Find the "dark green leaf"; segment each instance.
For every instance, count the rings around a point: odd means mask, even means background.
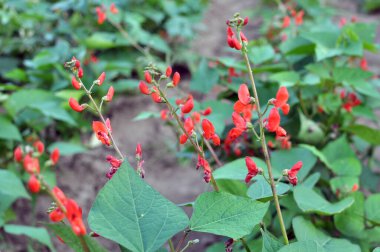
[[[365,208],[366,218],[378,224],[380,224],[380,194],[372,194],[366,199],[365,204]]]
[[[280,248],[284,246],[279,240],[270,233],[268,231],[264,232],[261,228],[261,232],[263,239],[263,241],[262,252],[277,252]]]
[[[264,176],[258,176],[254,178],[254,182],[249,188],[247,192],[247,195],[251,198],[256,200],[259,199],[268,199],[272,198],[272,191],[270,186],[267,181],[262,177]],[[276,189],[277,193],[279,196],[284,194],[289,191],[290,187],[288,184],[282,183],[280,182],[276,184]]]
[[[39,227],[35,227],[19,225],[14,225],[8,224],[10,225],[5,225],[4,228],[5,232],[15,235],[25,235],[47,246],[51,251],[55,251],[55,250],[51,242],[50,237],[46,229],[44,228]]]
[[[278,252],[328,252],[316,242],[312,240],[307,240],[309,241],[301,241],[293,243],[290,244],[281,248]]]
[[[219,78],[219,74],[216,68],[210,68],[208,65],[208,61],[206,58],[202,58],[201,62],[200,62],[196,72],[193,73],[192,78],[190,84],[190,89],[196,91],[203,93],[207,93],[211,90],[214,85],[218,83]]]
[[[30,197],[28,193],[26,191],[20,179],[13,173],[9,171],[0,169],[0,214],[4,212],[16,199],[21,198],[25,198],[29,199]]]
[[[345,130],[353,134],[354,134],[363,139],[371,144],[376,145],[380,145],[380,130],[374,129],[364,125],[355,124],[357,125],[348,126]]]
[[[102,189],[98,194],[92,207],[89,214],[88,221],[92,230],[104,237],[112,240],[133,251],[155,251],[159,248],[176,233],[184,229],[188,224],[188,219],[184,211],[165,198],[142,180],[128,163],[124,162],[113,177]]]
[[[224,165],[213,172],[214,178],[217,179],[226,179],[245,180],[248,171],[246,167],[245,160],[245,158],[240,158]],[[266,165],[264,161],[258,158],[254,157],[253,158],[253,159],[257,165],[257,166],[261,168],[265,171],[266,169]]]
[[[230,237],[234,239],[238,239],[252,232],[254,226],[258,224],[261,221],[268,209],[270,203],[263,203],[246,198],[240,197],[224,192],[207,192],[200,195],[197,199],[194,205],[194,211],[190,221],[190,229],[194,231],[210,233]]]
[[[11,140],[16,140],[21,141],[22,139],[21,135],[17,127],[4,117],[0,116],[0,128],[1,126],[0,135],[0,139]]]

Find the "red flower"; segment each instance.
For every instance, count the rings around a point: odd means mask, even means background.
[[[161,119],[163,120],[167,120],[169,112],[169,110],[165,109],[163,110],[161,110],[160,115],[161,115]]]
[[[58,200],[60,204],[65,205],[67,201],[67,198],[61,189],[56,186],[52,189],[53,193],[56,198],[56,200]]]
[[[73,56],[72,59],[73,62],[75,62],[75,68],[78,69],[79,69],[81,65],[80,61],[76,59],[77,58]]]
[[[150,71],[145,71],[144,74],[146,82],[149,84],[152,82],[152,77],[149,72]]]
[[[185,134],[185,133],[180,136],[180,144],[182,144],[186,143],[188,138],[187,135],[191,135],[194,128],[193,120],[190,117],[186,119],[184,123],[184,128],[187,133],[188,134]]]
[[[249,157],[247,156],[245,159],[247,170],[248,168],[248,172],[245,179],[245,182],[248,183],[250,182],[252,178],[256,176],[259,172],[259,170],[257,166],[253,160]]]
[[[174,86],[177,86],[180,81],[180,74],[177,72],[175,72],[173,76],[173,77],[172,81]]]
[[[289,16],[285,16],[283,19],[282,28],[286,28],[289,27],[291,20]]]
[[[72,109],[77,112],[82,112],[85,108],[85,106],[79,104],[78,101],[73,98],[70,98],[69,100],[69,104]]]
[[[111,155],[107,155],[106,160],[109,162],[111,166],[115,168],[119,168],[121,166],[122,162],[122,161],[116,158]]]
[[[240,32],[241,40],[244,42],[248,43],[248,40],[243,32]]]
[[[211,114],[212,112],[212,108],[211,107],[207,107],[204,111],[200,112],[203,114],[201,115],[207,116]]]
[[[239,100],[235,102],[233,109],[236,113],[241,114],[246,121],[250,121],[252,116],[252,110],[255,109],[255,105],[250,103],[251,104],[246,105],[242,104]]]
[[[280,87],[276,95],[276,97],[273,102],[273,105],[277,108],[281,108],[282,110],[285,115],[288,114],[289,110],[289,106],[287,103],[289,96],[288,91],[286,87],[282,86],[283,87]]]
[[[181,108],[182,113],[186,114],[190,112],[191,112],[192,108],[193,110],[194,104],[192,95],[189,95],[188,99],[187,100]]]
[[[244,19],[243,26],[247,25],[249,21],[248,17],[245,17]]]
[[[15,148],[14,153],[14,160],[17,162],[21,162],[23,157],[23,152],[21,146],[17,146],[19,147]]]
[[[107,128],[102,122],[98,121],[93,121],[92,128],[93,126],[93,130],[98,140],[100,140],[104,145],[109,146],[111,145],[111,141],[108,134]]]
[[[201,115],[197,112],[193,112],[191,116],[193,120],[194,124],[195,124],[199,123],[201,119]]]
[[[241,84],[238,91],[238,96],[239,100],[243,105],[247,105],[251,103],[251,99],[252,100],[250,95],[249,90],[246,84]]]
[[[114,14],[117,14],[118,12],[118,10],[116,6],[115,7],[115,3],[112,3],[110,6],[110,12]]]
[[[343,27],[347,22],[346,18],[340,18],[339,23],[339,27]]]
[[[236,37],[234,37],[232,41],[233,41],[234,48],[237,50],[241,50],[242,46],[242,45]]]
[[[136,159],[141,159],[142,157],[142,149],[141,144],[137,144],[135,153],[136,155]]]
[[[71,82],[73,87],[78,90],[81,88],[81,85],[79,81],[78,82],[75,76],[72,76],[72,78]]]
[[[39,159],[37,158],[31,157],[29,154],[25,156],[23,162],[23,166],[26,172],[28,172],[30,174],[39,173],[40,171],[40,166]]]
[[[198,168],[203,167],[204,173],[204,177],[203,177],[206,183],[209,183],[211,179],[211,169],[209,164],[207,160],[206,160],[202,157],[199,155],[198,154],[198,158],[197,169],[200,169]]]
[[[102,85],[104,81],[106,76],[105,72],[102,72],[100,76],[98,77],[97,81],[98,81],[97,83],[100,87]]]
[[[344,104],[342,105],[343,109],[344,109],[349,112],[352,112],[352,108],[360,105],[361,103],[361,101],[360,101],[355,93],[349,93],[346,95],[344,90],[342,90],[340,94],[340,96],[343,100],[344,98]]]
[[[237,113],[235,112],[232,113],[232,118],[233,122],[237,129],[238,128],[242,130],[245,131],[247,128],[246,124],[247,124],[244,118]]]
[[[298,182],[297,174],[302,167],[303,164],[302,161],[300,161],[296,163],[287,173],[288,178],[290,183],[295,186]]]
[[[151,93],[151,97],[153,101],[157,103],[161,103],[162,101],[162,99],[159,93],[159,91],[157,87],[155,85],[153,88],[154,92]]]
[[[98,19],[98,24],[101,24],[99,25],[103,24],[106,19],[106,14],[102,7],[96,7],[96,11]]]
[[[166,73],[165,73],[168,78],[170,77],[172,73],[172,69],[171,66],[168,66],[166,70]]]
[[[220,145],[220,140],[219,136],[215,133],[215,129],[213,125],[209,120],[205,119],[203,119],[202,122],[203,135],[207,140],[212,139],[213,143],[217,146]]]
[[[39,140],[33,143],[34,148],[35,147],[39,154],[42,154],[44,151],[44,144]]]
[[[74,200],[70,199],[69,198],[66,204],[65,203],[66,211],[66,216],[71,225],[73,232],[77,235],[85,235],[86,233],[86,229],[83,223],[82,216],[82,210]]]
[[[55,148],[51,154],[50,157],[50,159],[53,165],[54,165],[58,162],[60,155],[59,149],[57,148]]]
[[[114,94],[114,90],[113,86],[111,86],[108,91],[106,96],[105,96],[104,100],[108,102],[112,101],[113,96]]]
[[[368,64],[366,58],[362,58],[360,62],[360,68],[365,71],[368,71]]]
[[[51,213],[50,211],[49,217],[51,221],[55,222],[59,222],[63,220],[65,216],[64,214],[58,206],[57,208],[55,208]]]
[[[149,95],[152,93],[147,85],[142,81],[140,81],[139,86],[140,91],[142,94]]]
[[[352,192],[356,192],[359,188],[358,184],[354,184],[351,190]]]
[[[28,188],[30,191],[30,192],[34,193],[38,193],[40,190],[40,181],[34,176],[36,175],[31,175],[28,182]]]
[[[269,132],[276,132],[280,125],[280,115],[277,109],[276,108],[272,108],[269,114],[266,127]]]
[[[110,120],[108,117],[105,122],[105,124],[108,129],[110,133],[112,133],[112,129]]]
[[[304,11],[302,10],[298,12],[295,17],[295,24],[298,26],[303,24],[303,21]]]

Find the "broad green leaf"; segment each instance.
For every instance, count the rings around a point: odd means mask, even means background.
[[[112,48],[116,46],[115,40],[116,38],[115,33],[98,32],[96,32],[91,34],[91,36],[86,37],[85,41],[84,39],[83,41],[86,46],[91,49],[107,49]]]
[[[303,180],[314,166],[317,160],[316,156],[309,150],[305,148],[300,147],[296,147],[289,150],[276,150],[271,153],[271,159],[273,170],[274,176],[277,177],[281,176],[283,169],[290,169],[296,162],[301,161],[303,162],[303,168],[299,171],[298,176],[299,180]]]
[[[353,204],[354,200],[352,197],[347,197],[340,201],[335,203],[331,203],[326,200],[320,195],[316,193],[313,189],[300,185],[295,187],[294,192],[294,197],[296,202],[298,206],[303,212],[312,213],[316,213],[322,215],[333,215],[341,212],[349,207]]]
[[[259,46],[252,46],[254,47],[250,48],[249,53],[251,59],[254,63],[255,65],[259,65],[265,62],[273,59],[275,55],[275,52],[272,46],[268,44],[267,45]]]
[[[98,194],[90,211],[88,219],[89,225],[93,231],[104,237],[114,241],[131,250],[136,251],[155,251],[160,248],[163,244],[175,234],[184,229],[188,224],[188,218],[183,210],[165,198],[142,180],[128,162],[124,162],[113,177],[101,190]]]
[[[26,82],[28,78],[26,72],[23,70],[19,68],[15,68],[10,71],[6,72],[4,75],[5,78],[18,82]]]
[[[317,173],[315,173],[306,178],[302,183],[302,187],[303,186],[310,188],[313,188],[318,181],[319,181],[321,175],[318,171]]]
[[[295,242],[281,248],[278,252],[328,252],[316,242],[312,240],[307,240],[309,241],[301,241]]]
[[[348,157],[346,158],[342,158],[335,161],[331,163],[331,169],[335,174],[343,176],[345,175],[348,176],[359,176],[361,173],[361,169],[362,169],[360,161],[355,157]]]
[[[371,252],[380,252],[380,247],[376,247],[378,248],[376,248]],[[379,5],[380,7],[380,3],[379,1]]]
[[[195,202],[193,215],[190,220],[190,229],[193,231],[203,232],[230,237],[234,239],[238,239],[251,233],[255,225],[256,225],[261,221],[268,209],[270,203],[263,203],[246,198],[240,197],[224,192],[207,192],[200,195]]]
[[[10,140],[14,140],[21,141],[22,139],[21,135],[17,127],[4,117],[0,116],[0,128],[1,126],[0,135],[0,139]]]
[[[245,162],[245,158],[240,158],[224,165],[213,172],[214,178],[217,179],[226,179],[245,180],[247,173],[247,168]],[[254,157],[251,158],[254,160],[258,167],[262,168],[265,172],[266,170],[266,165],[264,161],[258,158]]]
[[[351,85],[355,85],[355,83],[365,80],[371,77],[373,73],[366,71],[365,71],[359,68],[339,67],[337,67],[333,69],[333,76],[334,80],[338,83],[346,83]]]
[[[299,110],[300,125],[300,129],[297,138],[301,140],[304,143],[311,144],[315,145],[320,143],[322,141],[325,134],[322,130],[317,123],[305,117],[303,113]]]
[[[298,146],[306,149],[310,151],[324,163],[327,167],[331,167],[331,165],[324,154],[320,151],[314,146],[309,145],[305,144],[301,144]]]
[[[284,246],[279,240],[270,233],[267,231],[263,231],[261,228],[261,232],[263,241],[262,252],[277,252],[280,248]]]
[[[190,84],[190,89],[196,91],[203,93],[207,93],[211,90],[214,85],[218,83],[219,78],[219,74],[216,68],[210,68],[208,65],[208,61],[206,58],[202,58],[197,69],[193,74],[192,72],[192,78]]]
[[[272,198],[272,191],[270,186],[263,176],[258,176],[254,178],[254,182],[249,188],[247,192],[247,195],[251,198],[256,200],[259,199],[268,199]],[[276,189],[277,193],[279,196],[284,194],[289,191],[290,187],[288,184],[282,183],[280,182],[276,184]]]
[[[68,246],[76,252],[85,252],[79,238],[72,230],[70,226],[60,223],[58,224],[45,224],[47,227],[49,229],[57,236],[61,238],[65,243]],[[100,245],[95,239],[90,237],[87,235],[85,236],[84,237],[85,241],[91,252],[106,252],[107,250]]]
[[[356,192],[352,195],[354,198],[354,202],[351,207],[348,208],[341,213],[334,216],[334,222],[337,229],[345,235],[351,237],[355,237],[359,238],[363,237],[363,232],[365,228],[364,221],[364,195],[360,192]]]
[[[348,157],[356,157],[356,156],[355,152],[351,149],[350,145],[347,140],[346,136],[341,136],[341,137],[329,143],[322,151],[323,154],[330,163],[340,159],[344,159]]]
[[[361,251],[359,246],[345,239],[341,239],[333,238],[329,236],[319,229],[318,229],[309,221],[303,217],[299,216],[293,219],[293,226],[294,232],[298,241],[308,241],[312,240],[318,243],[322,247],[324,248],[326,252],[330,251],[339,252],[359,252]]]
[[[241,196],[245,197],[247,193],[247,185],[244,183],[238,180],[226,179],[218,179],[216,181],[219,189],[224,192],[227,192],[234,195]]]
[[[380,145],[380,130],[374,129],[364,125],[360,125],[356,124],[358,125],[353,125],[346,128],[344,129],[347,131],[358,136],[371,144],[376,145]]]
[[[338,189],[341,193],[351,192],[353,187],[355,184],[359,184],[359,177],[357,176],[336,176],[338,177],[333,177],[333,178],[329,180],[330,186],[332,191],[336,193]]]
[[[42,114],[48,117],[50,117],[57,120],[65,122],[71,125],[76,125],[76,122],[68,112],[60,106],[61,102],[57,101],[50,101],[46,102],[41,102],[35,103],[28,105],[28,107],[39,110]]]
[[[286,86],[289,87],[294,86],[300,79],[300,77],[298,73],[294,71],[284,71],[286,72],[281,72],[274,74],[270,76],[270,80],[274,81],[278,83],[282,86]]]
[[[66,142],[55,142],[48,147],[48,149],[51,153],[55,148],[58,148],[60,152],[60,155],[65,156],[67,156],[75,154],[82,153],[86,151],[86,149],[83,145],[74,143]]]
[[[4,212],[16,199],[21,198],[25,198],[30,199],[29,195],[26,191],[20,179],[13,173],[9,171],[0,169],[0,214]]]
[[[10,225],[5,225],[4,228],[5,232],[15,235],[24,235],[29,237],[39,242],[44,245],[46,245],[51,251],[55,251],[55,250],[50,239],[50,235],[49,234],[45,228],[28,226],[18,225],[14,225],[8,224]]]
[[[366,199],[365,204],[365,208],[366,218],[371,221],[376,222],[374,223],[380,224],[380,194],[372,194]]]

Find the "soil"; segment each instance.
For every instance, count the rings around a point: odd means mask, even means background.
[[[131,120],[142,111],[159,111],[161,106],[152,103],[149,97],[139,96],[118,96],[111,105],[108,115],[112,122],[114,135],[119,147],[127,156],[129,161],[134,164],[134,152],[137,143],[141,143],[143,148],[143,157],[145,161],[146,181],[159,192],[173,202],[180,203],[194,201],[197,195],[208,189],[203,181],[201,172],[195,170],[195,159],[185,163],[179,163],[172,150],[175,146],[174,140],[176,135],[159,119],[150,119],[142,121]],[[100,147],[83,154],[62,158],[58,168],[58,184],[68,195],[76,200],[83,207],[84,219],[89,211],[96,194],[107,181],[105,174],[108,168],[105,158],[108,153],[112,154],[112,150]],[[258,1],[247,0],[241,1],[226,0],[222,1],[214,0],[205,15],[203,23],[207,28],[201,32],[194,42],[193,51],[204,56],[212,57],[224,55],[225,35],[225,21],[237,11],[256,8]],[[332,5],[339,6],[346,17],[358,16],[359,20],[371,22],[378,21],[378,16],[358,14],[356,1],[341,1],[333,0]],[[206,246],[222,238],[200,233],[194,233],[189,238],[200,239],[200,243],[186,251],[205,251]],[[49,221],[44,213],[50,201],[43,197],[37,204],[37,219],[41,221]],[[114,244],[102,238],[97,239],[111,251],[118,251]],[[377,55],[368,55],[369,66],[379,65],[380,61]],[[59,251],[67,251],[67,247],[54,239]],[[30,223],[30,215],[23,218],[24,223]],[[26,207],[23,202],[18,202],[17,206]],[[377,37],[380,42],[380,28]],[[178,236],[174,240],[175,245],[178,241]]]

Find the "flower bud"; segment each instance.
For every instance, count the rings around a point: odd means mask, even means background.
[[[81,88],[81,85],[79,81],[78,82],[75,76],[72,76],[72,78],[71,82],[73,87],[78,90]]]
[[[152,77],[149,72],[150,71],[145,71],[144,75],[145,77],[146,82],[149,84],[152,82]]]
[[[31,175],[31,177],[29,179],[28,184],[28,188],[30,191],[30,192],[34,193],[38,193],[40,190],[40,186],[41,188],[40,182],[36,177],[35,175]]]
[[[172,69],[171,66],[168,66],[166,70],[166,73],[165,73],[168,78],[170,77],[172,73]]]
[[[173,85],[176,86],[177,86],[180,81],[180,74],[177,72],[175,72],[173,76]]]
[[[42,154],[44,151],[44,144],[40,141],[39,140],[33,143],[34,148],[35,147],[39,154]]]
[[[60,153],[58,148],[55,148],[51,154],[50,157],[50,159],[53,165],[57,164],[58,161],[60,156]]]
[[[14,160],[17,162],[21,162],[23,157],[23,152],[21,146],[18,146],[14,151]]]
[[[80,67],[78,70],[78,77],[81,78],[83,77],[83,69]]]
[[[107,94],[104,99],[106,102],[111,102],[114,94],[114,90],[113,86],[111,86],[108,91]]]
[[[72,109],[77,112],[82,112],[85,108],[85,106],[81,105],[79,105],[78,101],[73,98],[70,98],[69,100],[69,104]]]
[[[102,72],[100,76],[98,77],[97,81],[98,81],[97,83],[100,87],[102,85],[104,81],[106,76],[105,72]]]
[[[139,86],[140,91],[142,94],[149,95],[152,93],[147,85],[142,81],[140,81]]]

